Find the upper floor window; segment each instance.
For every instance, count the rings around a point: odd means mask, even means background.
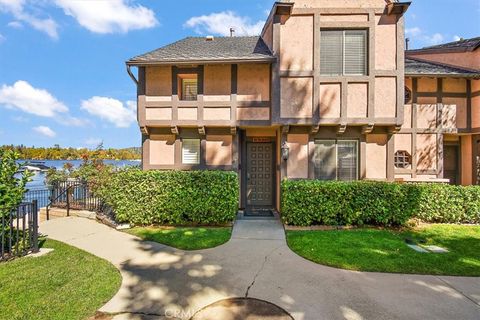
[[[314,159],[314,168],[315,178],[321,180],[341,180],[348,181],[358,179],[358,142],[355,140],[315,140]]]
[[[201,144],[200,139],[182,139],[182,164],[199,164],[200,162],[200,148]]]
[[[321,75],[333,76],[340,75],[367,75],[367,30],[321,30],[320,57],[320,71]]]
[[[196,75],[190,75],[190,77],[180,77],[180,85],[181,83],[180,90],[181,90],[180,95],[180,99],[186,101],[193,101],[197,100],[198,86],[198,79]]]

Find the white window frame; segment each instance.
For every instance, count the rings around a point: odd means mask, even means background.
[[[182,164],[189,165],[199,165],[201,161],[201,139],[199,138],[183,138],[181,139],[182,143],[182,148],[181,146],[182,154]],[[195,162],[186,162],[185,157],[185,155],[184,142],[190,140],[198,141],[199,146],[198,153],[197,161]]]
[[[338,178],[338,142],[353,142],[355,143],[356,153],[355,180],[352,181],[360,180],[359,179],[359,171],[360,159],[359,140],[357,139],[314,139],[314,145],[316,145],[318,141],[319,142],[332,142],[333,140],[335,147],[335,181],[339,181]],[[327,181],[334,181],[332,180],[324,180]],[[316,175],[314,178],[317,179]]]
[[[370,53],[369,40],[369,33],[368,29],[321,29],[320,32],[337,31],[342,32],[342,69],[341,73],[337,74],[323,74],[320,68],[320,75],[325,77],[346,76],[369,76],[369,57]],[[345,42],[346,44],[345,37],[347,31],[365,31],[365,68],[364,73],[346,73],[345,70],[346,69],[345,62]],[[321,46],[321,41],[320,44]]]

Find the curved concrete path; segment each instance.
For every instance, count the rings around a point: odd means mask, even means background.
[[[232,238],[227,244],[216,248],[191,252],[174,249],[160,244],[142,241],[135,237],[109,228],[96,222],[80,218],[64,218],[41,223],[40,231],[52,238],[88,251],[111,262],[120,269],[123,279],[119,292],[99,311],[117,314],[116,319],[187,319],[203,307],[219,300],[234,297],[251,297],[271,302],[288,311],[296,320],[311,319],[433,319],[480,319],[480,278],[449,277],[355,272],[327,267],[310,262],[298,256],[287,247],[282,224],[275,220],[238,220],[235,225]]]

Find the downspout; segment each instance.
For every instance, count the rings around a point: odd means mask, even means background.
[[[126,66],[127,72],[130,77],[134,83],[138,86],[138,81],[134,75],[131,70],[131,67],[127,62]]]

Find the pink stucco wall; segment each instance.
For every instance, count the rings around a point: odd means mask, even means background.
[[[352,118],[364,118],[367,116],[368,98],[368,83],[348,83],[348,94],[347,107],[348,105],[347,113],[347,117]]]
[[[151,135],[148,145],[149,151],[149,165],[174,165],[174,153],[175,135]]]
[[[397,69],[396,60],[397,53],[396,55],[397,46],[396,42],[397,26],[396,16],[376,15],[375,40],[375,68],[378,70],[393,70]]]
[[[287,161],[287,178],[308,178],[308,142],[309,138],[308,134],[289,134],[287,137],[287,144],[290,149],[289,157]]]
[[[280,46],[281,50],[280,59],[280,68],[283,70],[313,70],[313,16],[292,16],[281,26],[281,37]]]
[[[206,135],[206,165],[232,165],[232,135]]]
[[[238,80],[237,97],[238,101],[270,101],[270,64],[238,64]]]
[[[377,77],[375,80],[375,117],[395,117],[396,113],[396,78],[392,77]]]
[[[366,137],[366,179],[386,179],[387,175],[387,134],[368,134]]]
[[[313,95],[313,78],[299,78],[290,77],[290,78],[281,78],[281,98],[280,115],[284,118],[308,118],[312,117]]]

